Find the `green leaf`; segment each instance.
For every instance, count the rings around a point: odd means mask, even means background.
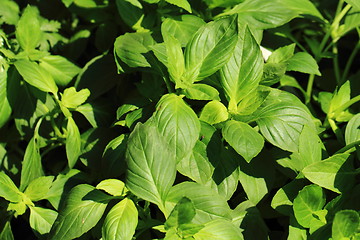
[[[79,73],[81,69],[77,66],[65,58],[59,55],[48,55],[40,59],[40,63],[39,65],[49,73],[50,73],[57,85],[61,86],[65,86],[69,84],[74,77]]]
[[[181,76],[182,76],[185,70],[185,65],[183,52],[181,46],[181,44],[176,38],[169,34],[165,31],[166,32],[162,32],[166,48],[167,60],[167,67],[170,77],[170,78],[177,86],[179,82],[180,83]]]
[[[16,38],[18,41],[20,45],[23,50],[28,51],[34,49],[38,46],[41,39],[43,33],[42,32],[40,28],[39,15],[38,10],[36,7],[28,5],[25,9],[20,19],[17,23],[15,35],[16,33]]]
[[[238,154],[242,156],[248,163],[253,158],[258,155],[262,149],[264,145],[264,140],[262,136],[255,130],[247,124],[239,121],[229,120],[231,121],[226,122],[224,127],[222,129],[222,133],[225,139],[230,145],[230,146],[234,148]]]
[[[38,201],[44,199],[46,199],[48,193],[54,179],[54,176],[44,176],[35,179],[30,182],[25,191],[25,195],[33,201]]]
[[[30,207],[30,214],[29,221],[30,225],[33,230],[41,235],[43,235],[50,232],[50,230],[57,217],[58,213],[56,211],[39,207]]]
[[[31,181],[37,178],[44,176],[44,173],[41,161],[41,156],[39,150],[39,148],[37,143],[38,139],[35,135],[29,142],[27,147],[25,151],[24,159],[23,159],[21,172],[20,189],[23,190],[26,188]]]
[[[9,119],[11,114],[12,110],[7,94],[7,83],[8,79],[7,70],[1,70],[1,65],[0,67],[0,128],[2,128]],[[1,56],[0,59],[1,61]]]
[[[320,162],[322,158],[322,153],[323,145],[321,141],[321,140],[313,129],[306,125],[305,125],[300,135],[299,140],[299,148],[298,152],[293,153],[291,157],[292,160],[298,162],[300,167],[301,168],[297,170],[300,171],[305,167],[311,164],[318,162]]]
[[[302,189],[294,200],[293,204],[294,214],[299,224],[304,227],[310,228],[312,220],[316,219],[316,212],[322,209],[326,202],[325,195],[323,192],[322,188],[316,185],[308,185]]]
[[[108,196],[91,186],[86,184],[81,184],[73,188],[69,193],[66,199],[63,207],[59,210],[59,214],[51,229],[49,239],[56,240],[71,240],[79,237],[94,227],[103,215],[108,201]]]
[[[352,8],[348,13],[347,15],[346,13],[344,24],[339,27],[338,32],[339,38],[356,28],[360,26],[360,12],[354,8]]]
[[[349,239],[353,236],[354,236],[358,229],[360,225],[360,218],[358,212],[357,212],[353,210],[343,210],[336,213],[333,221],[332,228],[332,239],[335,240]]]
[[[14,64],[16,68],[20,74],[24,79],[26,82],[42,91],[46,92],[50,92],[54,94],[56,94],[58,90],[58,89],[53,78],[52,78],[51,74],[42,68],[36,63],[28,60],[19,60],[14,63]]]
[[[253,36],[247,25],[245,24],[239,27],[239,36],[234,50],[228,62],[220,69],[221,83],[225,91],[225,93],[229,101],[229,110],[235,112],[237,108],[237,104],[247,95],[256,89],[261,79],[263,64],[262,55],[259,46]]]
[[[170,189],[174,182],[176,173],[176,164],[174,156],[167,146],[166,141],[160,134],[156,126],[151,123],[143,124],[138,123],[133,131],[129,136],[126,157],[128,168],[126,183],[127,188],[133,193],[139,197],[156,204],[163,210],[163,204]]]
[[[188,1],[186,0],[164,0],[169,3],[177,6],[184,9],[190,13],[192,13],[191,7]]]
[[[230,213],[231,211],[224,197],[218,194],[214,190],[209,187],[201,185],[197,183],[191,182],[183,182],[179,184],[172,187],[170,191],[166,200],[166,207],[169,212],[173,209],[176,204],[184,197],[185,197],[191,200],[196,210],[196,214],[193,220],[193,224],[194,223],[202,224],[210,221],[214,219],[222,218],[231,219]]]
[[[86,103],[77,107],[76,111],[82,114],[88,121],[92,126],[94,128],[105,126],[108,126],[109,122],[109,115],[111,114],[108,110],[107,105],[104,104],[100,102],[95,102],[93,103]]]
[[[345,0],[345,2],[347,2],[349,4],[354,8],[359,11],[360,9],[360,4],[358,0]]]
[[[286,62],[293,57],[295,49],[296,44],[294,43],[277,49],[270,55],[267,61],[269,63],[279,63]]]
[[[186,84],[193,83],[194,81],[201,80],[211,75],[221,68],[229,59],[237,41],[237,17],[227,17],[225,18],[221,18],[212,22],[208,23],[199,29],[188,44],[185,50],[185,65],[186,69],[183,78],[183,82]]]
[[[193,236],[195,240],[210,240],[208,239],[215,240],[233,240],[235,239],[240,240],[244,239],[240,229],[231,223],[231,222],[224,219],[217,219],[215,220],[214,220],[204,224],[204,228],[203,228],[197,233]]]
[[[355,142],[360,140],[360,113],[351,118],[346,127],[345,132],[345,140],[347,145]]]
[[[191,155],[182,159],[177,165],[177,170],[183,175],[188,177],[198,183],[203,184],[207,183],[211,179],[214,169],[213,165],[210,162],[207,156],[207,145],[201,141],[197,141],[195,145]]]
[[[287,64],[283,62],[279,63],[275,63],[267,62],[264,66],[264,70],[261,81],[261,84],[266,86],[270,86],[274,84],[279,82],[285,75]]]
[[[178,202],[172,211],[164,224],[165,230],[167,230],[173,227],[178,227],[181,225],[191,223],[192,219],[194,218],[196,213],[194,205],[191,201],[191,200],[185,197]]]
[[[318,66],[316,61],[310,54],[303,52],[298,52],[293,55],[287,62],[287,66],[286,70],[289,71],[296,71],[304,73],[313,74],[320,76],[321,76],[321,74],[319,70],[319,66]]]
[[[66,149],[66,153],[68,161],[68,165],[70,169],[73,168],[77,161],[81,153],[81,138],[79,130],[75,122],[72,117],[69,117],[68,120],[67,124],[67,128],[66,145],[65,144]]]
[[[143,23],[144,15],[142,8],[143,8],[141,3],[137,0],[116,0],[116,3],[117,9],[123,21],[134,30],[138,30],[144,28],[142,27]]]
[[[11,25],[16,25],[19,19],[19,7],[17,3],[13,1],[9,0],[3,0],[1,1],[0,10],[0,24],[2,24],[4,22]]]
[[[257,111],[253,115],[260,128],[262,135],[272,144],[284,150],[294,152],[298,151],[299,143],[299,138],[304,125],[309,125],[315,132],[315,127],[310,114],[305,105],[295,96],[293,94],[282,91],[272,89],[265,101]]]
[[[2,229],[1,230],[0,235],[0,239],[5,240],[14,240],[14,238],[11,228],[10,221],[6,221]]]
[[[124,193],[125,189],[125,185],[122,181],[115,179],[108,179],[101,181],[96,187],[96,189],[103,190],[109,194],[113,196],[122,196]]]
[[[114,44],[114,50],[117,56],[126,64],[130,67],[150,67],[150,63],[147,60],[144,55],[146,53],[150,50],[149,46],[156,44],[152,37],[150,32],[138,32],[136,33],[127,33],[117,38]]]
[[[235,6],[234,8],[224,14],[238,14],[241,21],[246,23],[253,28],[261,29],[265,29],[274,28],[282,25],[288,22],[299,14],[297,12],[290,8],[280,0],[269,0],[265,2],[261,0],[247,0]]]
[[[182,47],[185,47],[187,43],[188,43],[199,28],[205,24],[204,20],[196,16],[192,15],[182,15],[177,17],[175,16],[172,18],[168,18],[164,20],[161,26],[161,31],[173,36],[180,42]]]
[[[188,87],[182,90],[181,89],[181,94],[184,94],[186,98],[196,100],[220,100],[219,95],[219,93],[216,88],[206,84],[193,84]]]
[[[137,209],[135,205],[131,199],[125,198],[113,207],[107,215],[105,219],[104,223],[102,227],[102,240],[116,240],[118,239],[129,240],[133,239],[133,236],[138,223],[138,213]]]
[[[0,196],[4,198],[9,201],[14,202],[20,202],[22,199],[21,193],[14,183],[11,179],[11,178],[7,176],[4,172],[1,171],[0,174]]]
[[[167,94],[162,97],[159,101],[156,106],[156,111],[153,116],[155,122],[158,128],[160,133],[168,144],[169,148],[174,152],[176,160],[179,161],[184,157],[190,153],[194,146],[199,136],[200,128],[200,123],[195,113],[182,99],[182,98],[174,94]]]
[[[87,89],[82,89],[79,91],[75,91],[77,90],[73,87],[71,87],[65,89],[63,94],[60,96],[62,96],[61,101],[64,106],[68,108],[76,108],[85,102],[86,100],[90,95],[90,91]]]
[[[199,119],[212,125],[215,124],[226,121],[229,117],[229,116],[228,112],[226,108],[220,101],[214,100],[215,101],[208,102],[204,107],[201,112],[200,117]]]
[[[355,178],[355,173],[354,169],[352,165],[352,161],[349,159],[350,155],[348,154],[338,154],[322,161],[311,164],[304,168],[302,172],[307,179],[316,184],[320,186],[335,192],[340,193],[344,192],[352,188],[354,184]]]
[[[282,0],[281,3],[288,7],[288,8],[297,12],[302,15],[311,15],[317,17],[322,20],[324,20],[323,16],[321,14],[314,4],[309,0]]]

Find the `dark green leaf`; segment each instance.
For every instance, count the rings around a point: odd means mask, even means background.
[[[192,13],[191,7],[188,1],[186,0],[164,0],[167,2],[175,5],[184,9],[190,13]]]
[[[165,229],[169,229],[173,227],[178,227],[181,225],[191,223],[191,222],[195,215],[196,214],[194,206],[194,205],[189,198],[184,197],[177,203],[167,219],[164,225]]]

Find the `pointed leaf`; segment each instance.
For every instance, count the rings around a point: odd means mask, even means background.
[[[126,181],[126,185],[129,190],[136,195],[148,201],[155,203],[161,208],[168,193],[175,180],[176,168],[176,164],[174,156],[170,151],[164,138],[160,134],[157,128],[152,124],[148,123],[143,125],[138,123],[133,131],[129,136],[128,145],[126,156],[128,167],[128,172]]]
[[[67,127],[66,148],[66,153],[68,161],[68,167],[73,168],[77,161],[81,153],[81,138],[79,130],[75,122],[72,117],[69,117],[68,120]]]
[[[243,25],[243,27],[239,27],[239,37],[234,50],[228,62],[220,69],[221,83],[230,102],[230,110],[236,111],[237,104],[248,94],[256,89],[261,79],[263,64],[262,55],[259,46],[254,38],[247,25]]]
[[[87,89],[82,89],[79,91],[75,91],[77,90],[73,87],[71,87],[65,89],[63,94],[62,95],[61,101],[64,106],[68,108],[76,108],[85,102],[86,100],[90,95],[90,91]]]
[[[173,4],[184,9],[190,13],[192,13],[191,7],[188,1],[186,0],[166,0],[166,2]]]
[[[186,155],[190,153],[194,146],[199,136],[200,128],[200,123],[195,113],[182,99],[182,98],[174,94],[165,95],[161,98],[156,106],[156,111],[153,116],[160,133],[168,144],[170,149],[175,153],[176,160],[179,161]]]
[[[349,158],[350,154],[338,154],[319,162],[314,163],[304,168],[302,172],[307,179],[316,184],[320,186],[335,192],[340,193],[345,191],[351,189],[354,183],[356,174],[354,169],[352,165],[352,162]]]
[[[104,223],[102,227],[102,240],[115,240],[119,239],[124,240],[129,240],[133,239],[133,236],[138,223],[138,213],[137,209],[135,205],[131,199],[125,198],[114,206],[107,215],[105,219]]]
[[[182,80],[187,84],[192,83],[197,80],[201,80],[208,76],[212,75],[214,73],[219,69],[228,61],[230,54],[233,50],[237,41],[237,24],[236,17],[225,17],[227,18],[222,18],[209,23],[200,28],[188,44],[185,50],[185,59],[186,73]]]
[[[37,143],[37,140],[35,136],[30,140],[30,141],[25,151],[24,159],[23,159],[21,172],[20,189],[24,190],[29,183],[33,180],[44,175],[43,169],[41,161],[41,157]]]
[[[237,152],[239,154],[248,162],[250,162],[252,158],[259,154],[262,149],[264,145],[264,140],[262,136],[255,130],[246,123],[231,120],[226,123],[222,130],[222,133],[225,139]]]
[[[20,202],[22,199],[21,193],[14,183],[4,172],[0,172],[0,197],[2,197],[9,201],[14,202]]]
[[[14,64],[16,68],[22,77],[23,77],[26,82],[42,91],[47,92],[51,92],[55,94],[57,93],[58,89],[53,78],[52,77],[47,71],[40,67],[37,63],[29,61],[30,60],[19,60],[14,63]]]
[[[286,70],[289,71],[296,71],[304,73],[313,74],[320,76],[321,76],[321,74],[319,70],[319,66],[318,66],[316,61],[310,54],[303,52],[299,52],[295,54],[294,55],[287,63],[288,64]]]
[[[64,205],[59,211],[59,215],[52,226],[49,239],[56,240],[71,240],[79,237],[94,227],[102,216],[106,208],[109,196],[89,185],[85,184],[81,184],[73,188],[69,193],[65,201]]]
[[[116,179],[107,179],[102,181],[95,187],[98,189],[103,190],[109,194],[115,196],[122,196],[124,192],[125,188],[125,184],[121,181]]]

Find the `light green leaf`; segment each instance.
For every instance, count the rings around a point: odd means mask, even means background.
[[[177,6],[184,9],[190,13],[192,13],[191,7],[188,1],[186,0],[164,0],[169,3]]]
[[[317,218],[316,212],[322,209],[326,202],[325,195],[321,187],[316,185],[308,185],[302,189],[294,200],[293,204],[294,214],[299,224],[304,227],[309,228],[311,227],[311,221]]]
[[[221,82],[228,100],[230,101],[229,106],[229,111],[236,112],[238,103],[245,97],[256,89],[261,79],[263,64],[262,55],[259,46],[253,36],[247,25],[245,24],[239,27],[239,36],[234,50],[228,62],[220,69]]]
[[[182,159],[177,165],[177,170],[183,175],[188,177],[198,183],[203,184],[207,183],[211,178],[214,170],[214,166],[210,162],[207,156],[207,145],[201,141],[197,141],[195,145],[191,155]]]
[[[255,130],[247,124],[239,121],[229,120],[231,121],[226,122],[224,127],[222,129],[222,133],[225,139],[236,151],[239,154],[248,162],[253,158],[259,154],[262,149],[264,145],[264,140],[262,136]]]
[[[162,32],[166,32],[171,35],[175,37],[180,42],[182,47],[185,47],[186,45],[199,28],[205,24],[204,20],[196,16],[192,15],[180,15],[182,16],[172,18],[168,18],[164,20],[161,26],[161,30]]]
[[[22,199],[21,193],[14,183],[11,179],[11,178],[7,176],[4,172],[1,171],[0,174],[0,197],[2,197],[9,201],[14,202],[20,202]]]
[[[212,220],[220,218],[224,219],[229,219],[232,217],[230,215],[231,211],[227,203],[225,198],[209,187],[197,183],[191,182],[183,182],[179,184],[172,187],[170,191],[166,200],[166,209],[170,212],[179,201],[184,197],[186,197],[192,201],[196,210],[196,214],[193,220],[193,223],[203,224]]]
[[[185,74],[183,77],[183,83],[188,84],[195,82],[193,81],[201,80],[211,75],[221,68],[229,59],[234,48],[238,38],[237,29],[237,18],[233,16],[231,17],[221,18],[212,22],[208,23],[199,29],[188,44],[185,50],[185,63],[186,69]]]
[[[345,17],[344,24],[339,27],[337,31],[338,31],[339,36],[337,37],[340,37],[344,35],[350,31],[360,26],[360,12],[354,8],[352,8]]]
[[[52,226],[56,219],[58,214],[56,211],[39,207],[30,207],[30,215],[29,220],[31,228],[38,233],[42,235],[49,233]]]
[[[0,9],[0,24],[2,24],[4,22],[11,25],[16,25],[19,19],[19,7],[17,3],[13,1],[9,0],[1,0]]]
[[[40,59],[40,67],[41,67],[51,74],[57,85],[61,86],[65,86],[69,84],[74,77],[79,73],[81,69],[77,66],[65,58],[59,55],[48,55]]]
[[[68,165],[70,169],[73,168],[77,161],[81,153],[81,138],[79,130],[75,122],[72,117],[69,117],[68,120],[67,124],[67,128],[66,145],[65,144],[66,149],[66,153],[68,161]]]
[[[150,32],[137,32],[135,33],[127,33],[117,38],[114,44],[114,50],[116,54],[120,59],[122,61],[130,67],[151,67],[144,55],[146,53],[150,50],[149,46],[156,44],[152,37]]]
[[[299,148],[298,152],[293,153],[291,157],[292,160],[298,162],[300,167],[301,168],[297,170],[300,171],[305,167],[311,164],[318,162],[320,162],[322,158],[322,153],[323,145],[320,138],[319,137],[313,129],[306,125],[305,125],[300,135],[299,140]]]
[[[44,173],[41,161],[41,157],[37,143],[38,139],[34,136],[29,142],[27,147],[25,151],[24,159],[23,159],[21,172],[20,189],[23,190],[26,188],[31,181],[37,178],[44,176]]]
[[[332,239],[334,240],[353,239],[352,236],[354,236],[358,229],[360,225],[360,218],[358,212],[357,212],[353,210],[343,210],[336,213],[333,221],[332,228]]]
[[[46,199],[48,193],[54,179],[54,176],[44,176],[35,179],[30,182],[25,191],[25,195],[33,201],[38,201],[44,199]]]
[[[168,144],[169,148],[174,152],[176,160],[179,161],[184,157],[190,153],[194,146],[199,136],[200,128],[200,123],[195,113],[182,99],[183,98],[173,94],[167,94],[161,98],[156,106],[156,111],[153,116],[155,123],[158,128],[160,133]]]
[[[294,43],[277,49],[270,55],[267,61],[269,63],[279,63],[286,62],[293,57],[295,49],[296,44]]]
[[[20,45],[23,50],[28,51],[34,49],[38,46],[41,39],[43,33],[42,32],[40,28],[39,15],[38,10],[36,7],[28,5],[25,9],[20,19],[17,23],[15,35],[16,33],[16,38],[18,41]]]
[[[229,11],[223,14],[239,14],[239,18],[253,28],[264,29],[274,28],[282,25],[288,22],[292,19],[296,17],[298,13],[292,9],[288,7],[288,4],[282,3],[282,0],[270,0],[266,1],[258,0],[247,0],[239,4]]]
[[[105,219],[104,223],[102,227],[102,240],[117,240],[119,239],[124,240],[129,240],[133,239],[133,236],[138,223],[138,213],[137,209],[135,205],[131,199],[125,198],[113,207],[107,215]]]
[[[156,126],[152,122],[145,124],[138,123],[133,131],[129,136],[126,157],[128,168],[126,183],[127,188],[133,193],[139,197],[158,205],[163,212],[163,204],[170,189],[174,182],[176,173],[176,162],[174,156],[168,147],[166,140],[160,134]]]
[[[354,184],[355,178],[355,173],[354,169],[352,165],[352,161],[349,159],[350,155],[348,154],[338,154],[322,161],[311,164],[304,168],[302,172],[307,179],[316,184],[320,186],[335,192],[340,193],[344,192],[347,190],[351,189]]]
[[[8,79],[7,70],[1,70],[1,64],[0,66],[0,128],[4,126],[7,121],[9,120],[12,110],[11,106],[8,99],[7,92],[7,83]],[[1,61],[1,57],[0,55],[0,59]]]
[[[309,0],[283,0],[280,2],[289,8],[289,9],[293,10],[302,15],[305,15],[304,18],[307,15],[311,15],[317,17],[322,20],[324,20],[323,16],[321,14],[314,4]]]
[[[307,125],[315,131],[315,127],[310,114],[306,107],[297,97],[290,93],[272,89],[265,101],[257,111],[253,115],[260,128],[262,135],[272,144],[284,150],[294,152],[298,151],[299,143],[299,138],[304,125]]]
[[[6,222],[3,227],[0,233],[0,239],[5,240],[14,240],[14,238],[11,228],[10,221],[6,221]]]
[[[184,94],[186,98],[196,100],[220,100],[219,95],[219,93],[216,88],[206,84],[193,84],[188,87],[182,90],[181,89],[181,94]]]
[[[304,73],[313,74],[320,76],[321,76],[321,74],[319,70],[319,66],[317,64],[316,60],[309,54],[305,52],[298,52],[293,55],[287,62],[287,66],[286,70],[289,71],[296,71]]]
[[[357,0],[345,0],[345,2],[346,2],[352,6],[354,8],[359,11],[360,9],[360,2]]]
[[[360,113],[351,118],[346,127],[345,132],[345,140],[347,145],[360,140]]]
[[[66,199],[63,207],[59,210],[59,214],[51,229],[49,239],[56,240],[71,240],[79,237],[94,227],[102,216],[108,203],[109,197],[105,194],[91,186],[86,184],[82,184],[74,187],[69,193]]]
[[[124,194],[125,188],[125,184],[121,181],[117,179],[106,179],[102,181],[96,186],[96,189],[103,190],[109,194],[115,196],[121,196]]]
[[[62,104],[66,107],[69,108],[76,108],[85,102],[86,100],[90,95],[90,91],[87,89],[82,89],[79,91],[75,91],[77,90],[73,87],[71,87],[65,89],[63,94],[61,94],[62,98],[61,99]]]
[[[208,239],[215,240],[240,240],[244,239],[241,230],[229,221],[224,219],[218,219],[214,220],[204,224],[204,228],[203,228],[197,233],[193,236],[195,240],[210,240]]]
[[[176,38],[164,31],[162,33],[164,40],[166,48],[167,60],[167,67],[170,77],[170,78],[177,86],[180,82],[181,76],[182,76],[185,70],[185,65],[183,52],[181,46],[181,44]]]
[[[215,101],[208,102],[204,107],[201,112],[200,117],[199,119],[212,125],[215,124],[226,121],[229,117],[229,115],[227,109],[220,101],[214,100]]]
[[[19,60],[14,63],[14,64],[16,68],[20,74],[24,79],[26,82],[42,91],[47,92],[51,92],[55,94],[57,93],[58,89],[53,78],[52,78],[51,74],[42,68],[36,63],[28,60]]]

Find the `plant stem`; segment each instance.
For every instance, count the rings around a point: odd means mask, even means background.
[[[348,108],[352,105],[355,104],[355,103],[360,101],[360,95],[357,96],[351,99],[342,105],[340,107],[333,111],[333,115],[335,116]]]
[[[335,55],[333,59],[334,71],[335,76],[337,84],[340,85],[341,85],[340,72],[340,70],[338,58],[338,49],[336,44],[334,44],[332,50],[333,54]]]
[[[344,138],[339,127],[338,127],[333,119],[329,118],[328,121],[331,127],[337,138],[339,142],[344,143],[344,141],[345,143]]]
[[[360,145],[360,140],[359,140],[357,141],[356,141],[347,145],[336,152],[335,154],[344,153],[353,148],[357,146],[358,145]]]
[[[306,95],[305,104],[308,104],[311,100],[312,90],[314,82],[315,75],[313,74],[312,73],[309,77],[307,86]]]
[[[360,48],[360,42],[359,40],[355,47],[353,51],[351,53],[346,64],[341,80],[341,83],[345,82],[349,72],[351,66],[354,60],[354,59],[358,52]]]

